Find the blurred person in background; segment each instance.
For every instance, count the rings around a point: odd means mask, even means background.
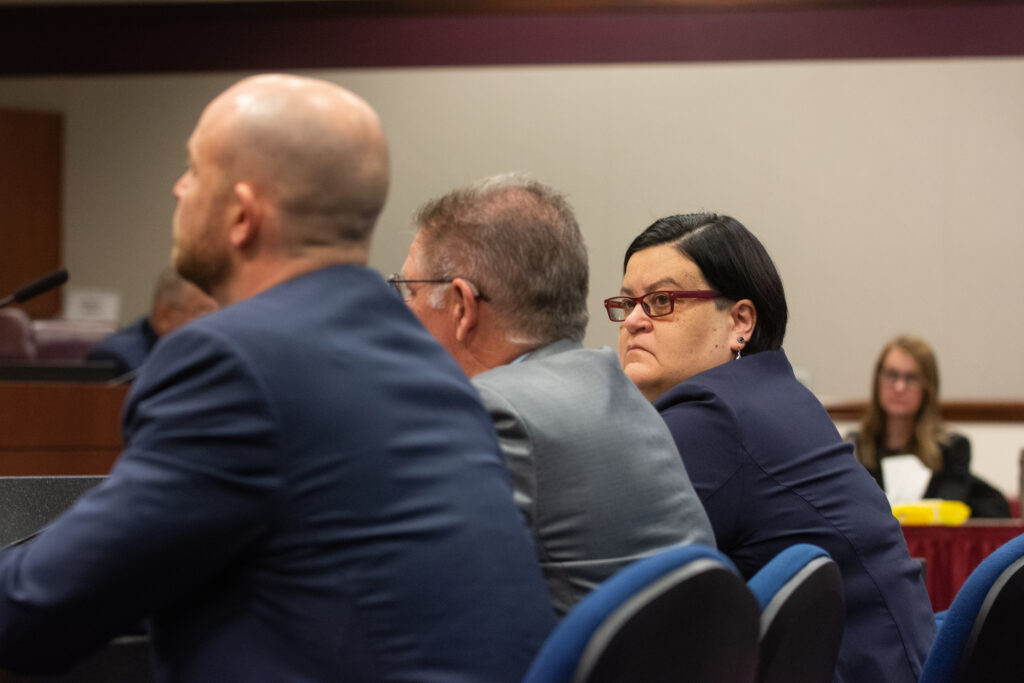
[[[218,310],[218,304],[195,285],[181,277],[172,267],[168,267],[160,273],[155,286],[150,314],[137,320],[130,325],[108,336],[88,352],[86,361],[114,361],[119,374],[137,370],[146,360],[160,338],[195,318]]]
[[[914,454],[933,474],[922,497],[967,501],[970,487],[971,444],[966,437],[946,430],[941,417],[939,402],[939,374],[934,350],[923,339],[909,335],[900,335],[886,343],[875,364],[870,403],[858,430],[850,433],[847,438],[854,444],[856,457],[872,475],[881,487],[885,489],[881,464],[883,459],[896,455]]]
[[[875,364],[870,403],[858,431],[851,432],[846,438],[854,444],[857,458],[885,491],[882,463],[886,458],[901,455],[915,455],[932,474],[920,498],[962,501],[968,505],[974,518],[1002,518],[1011,516],[1009,503],[1000,491],[970,472],[971,444],[965,436],[949,430],[941,419],[938,365],[934,351],[925,340],[911,335],[899,335],[885,344]]]

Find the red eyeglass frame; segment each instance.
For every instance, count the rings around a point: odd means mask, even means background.
[[[674,302],[678,299],[715,299],[722,295],[717,290],[656,290],[645,294],[639,297],[631,297],[622,295],[605,299],[604,306],[611,322],[623,322],[629,313],[624,313],[622,320],[616,320],[613,316],[612,309],[624,310],[624,301],[634,301],[634,306],[639,305],[647,316],[653,318],[661,317],[671,314],[674,310]],[[671,304],[669,310],[665,313],[653,316],[648,306],[644,301],[645,298],[657,294],[669,294]]]

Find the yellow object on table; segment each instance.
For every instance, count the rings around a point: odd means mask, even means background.
[[[942,525],[957,526],[962,524],[970,517],[971,511],[968,505],[960,501],[933,499],[927,499],[919,501],[906,503],[897,503],[892,506],[892,512],[902,525],[912,526],[935,525]]]

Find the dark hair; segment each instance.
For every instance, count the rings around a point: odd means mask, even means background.
[[[724,299],[733,302],[743,299],[751,300],[758,315],[753,335],[743,349],[745,354],[780,348],[784,337],[788,314],[783,285],[773,262],[761,242],[745,227],[732,217],[706,213],[671,215],[656,221],[635,238],[626,251],[624,262],[624,271],[633,253],[669,242],[697,265],[709,285],[720,293]]]

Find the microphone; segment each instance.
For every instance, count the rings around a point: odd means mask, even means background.
[[[4,297],[0,298],[0,309],[12,303],[17,303],[25,301],[45,292],[64,284],[68,278],[68,273],[66,269],[60,268],[20,288],[13,293]]]

